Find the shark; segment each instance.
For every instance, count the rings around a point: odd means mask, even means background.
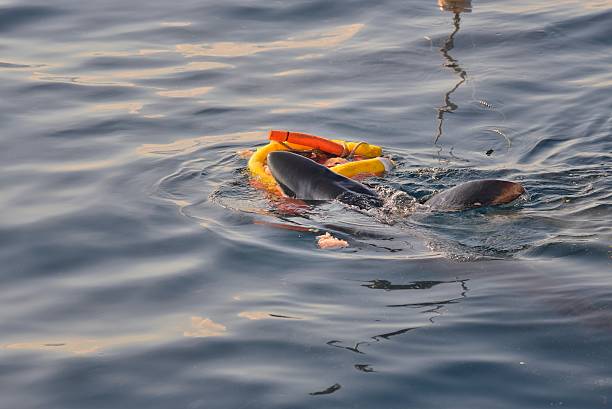
[[[274,151],[267,156],[267,164],[271,174],[274,178],[285,196],[306,201],[329,201],[336,200],[343,203],[363,208],[379,207],[383,205],[383,199],[373,190],[364,184],[336,173],[324,166],[310,159],[295,153],[287,151]],[[446,190],[436,193],[423,203],[430,211],[460,211],[483,207],[500,205],[510,203],[525,193],[525,189],[520,183],[509,181],[493,179],[483,179],[466,182]]]

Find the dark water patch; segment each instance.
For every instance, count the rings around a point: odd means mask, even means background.
[[[119,119],[115,116],[113,119],[93,120],[89,123],[85,124],[78,124],[80,127],[69,127],[70,123],[66,129],[50,130],[45,136],[53,138],[73,138],[80,141],[84,138],[90,137],[93,138],[114,135],[120,136],[122,132],[130,132],[134,131],[141,136],[147,135],[149,129],[166,129],[170,131],[173,126],[173,122],[151,120],[148,118],[139,118],[125,113],[123,118]],[[184,124],[184,131],[189,129],[193,130],[198,129],[198,124],[186,122]]]
[[[561,241],[556,240],[544,243],[537,246],[524,254],[528,257],[549,258],[561,258],[568,257],[576,259],[593,260],[605,260],[609,255],[609,246],[603,241],[598,243],[593,241],[592,239],[585,242],[576,241],[574,242],[565,240]],[[607,265],[610,266],[609,260]]]
[[[162,15],[157,17],[157,21],[148,20],[147,25],[143,27],[133,28],[129,25],[125,26],[122,30],[114,30],[106,33],[102,36],[96,36],[96,39],[103,39],[109,42],[130,42],[137,38],[145,38],[159,48],[167,50],[164,51],[172,53],[177,44],[186,43],[203,39],[211,39],[219,36],[217,31],[223,27],[222,23],[201,25],[198,21],[193,21],[193,15],[187,15],[179,17],[180,21],[168,21],[168,15]]]
[[[0,68],[7,68],[11,69],[16,68],[27,68],[32,67],[31,65],[17,64],[14,63],[0,62]]]
[[[219,86],[227,82],[228,74],[223,70],[201,70],[203,71],[187,72],[178,74],[174,74],[153,78],[146,78],[136,79],[136,82],[143,85],[154,87],[175,87],[179,88],[191,85],[195,85],[204,86],[208,85],[213,86]]]
[[[309,393],[309,395],[315,396],[324,395],[328,395],[333,393],[341,389],[341,385],[337,383],[323,390]]]
[[[552,25],[552,29],[557,30],[561,32],[574,41],[578,40],[583,45],[588,44],[598,46],[607,46],[611,45],[610,40],[612,36],[612,29],[609,24],[612,19],[612,11],[608,10],[604,10],[570,18]]]
[[[21,87],[17,90],[13,91],[14,94],[18,94],[18,96],[32,94],[37,97],[44,98],[50,98],[55,96],[59,93],[66,94],[66,98],[73,98],[90,101],[104,99],[110,100],[118,98],[131,97],[138,95],[138,91],[124,87],[117,87],[110,85],[86,86],[88,85],[78,83],[78,78],[66,78],[66,81],[54,82],[43,82],[30,84]]]
[[[94,126],[89,126],[81,128],[71,129],[67,129],[53,132],[48,136],[56,138],[64,138],[75,137],[81,138],[88,135],[108,135],[127,130],[127,124],[122,119],[121,121],[114,119],[96,123]],[[138,126],[132,128],[135,129],[141,128]]]
[[[60,14],[65,14],[66,11],[55,7],[33,6],[12,6],[8,7],[0,7],[0,32],[9,32],[14,31],[24,26],[30,25],[38,21],[50,19]]]
[[[368,288],[375,289],[380,289],[388,291],[395,290],[413,290],[430,289],[438,285],[445,284],[449,282],[441,281],[419,281],[407,284],[394,284],[389,281],[385,280],[374,280],[367,284],[363,284],[363,286]]]
[[[194,112],[194,115],[202,115],[206,116],[211,115],[221,115],[225,114],[230,113],[244,112],[246,110],[242,109],[238,109],[233,107],[210,107]]]
[[[348,7],[351,11],[350,15],[354,16],[359,14],[361,8],[366,8],[370,5],[362,1],[349,1],[348,4],[333,4],[323,1],[306,2],[302,1],[295,4],[278,7],[248,6],[233,4],[229,4],[219,8],[214,12],[225,18],[238,21],[245,20],[249,20],[261,22],[272,22],[281,20],[293,22],[312,22],[313,20],[324,19],[328,20],[341,18],[345,16]]]
[[[123,56],[119,57],[109,56],[94,56],[84,61],[82,65],[76,69],[79,71],[100,70],[140,69],[145,69],[169,67],[174,65],[177,63],[173,59],[167,58],[163,58],[163,52],[162,57],[140,56]]]

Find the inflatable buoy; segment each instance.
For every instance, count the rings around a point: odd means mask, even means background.
[[[340,140],[332,140],[313,135],[282,130],[271,130],[269,134],[270,143],[257,149],[248,162],[248,168],[253,178],[267,189],[273,191],[277,191],[277,182],[267,169],[267,157],[270,152],[279,151],[288,151],[305,154],[322,152],[332,157],[346,158],[350,161],[330,167],[331,171],[350,178],[360,175],[370,174],[379,176],[390,170],[393,166],[391,160],[382,157],[382,147],[362,142],[356,142]]]

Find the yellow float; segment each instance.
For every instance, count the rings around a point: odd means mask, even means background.
[[[344,158],[350,161],[332,166],[329,169],[337,173],[350,178],[361,175],[375,175],[380,176],[391,169],[393,163],[387,158],[382,158],[382,147],[362,142],[358,142],[338,140],[332,140],[313,135],[287,131],[271,130],[269,134],[270,143],[257,149],[255,153],[249,158],[248,168],[254,180],[260,183],[265,188],[273,191],[277,191],[277,182],[267,170],[266,161],[267,157],[270,152],[283,150],[304,153],[322,152],[332,157]]]

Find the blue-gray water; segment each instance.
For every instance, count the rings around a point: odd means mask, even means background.
[[[610,265],[612,112],[612,4],[609,0],[473,1],[471,10],[441,10],[435,1],[156,1],[0,0],[0,409],[158,408],[218,409],[259,408],[595,408],[612,406],[612,270]],[[381,144],[399,166],[384,179],[370,180],[393,199],[391,208],[364,214],[334,203],[292,211],[249,186],[245,161],[236,152],[262,145],[271,127]],[[505,208],[449,214],[404,213],[402,191],[418,199],[461,182],[484,177],[505,178],[522,182],[530,195]],[[325,230],[351,243],[347,250],[318,250],[314,233],[279,228],[278,224]]]

